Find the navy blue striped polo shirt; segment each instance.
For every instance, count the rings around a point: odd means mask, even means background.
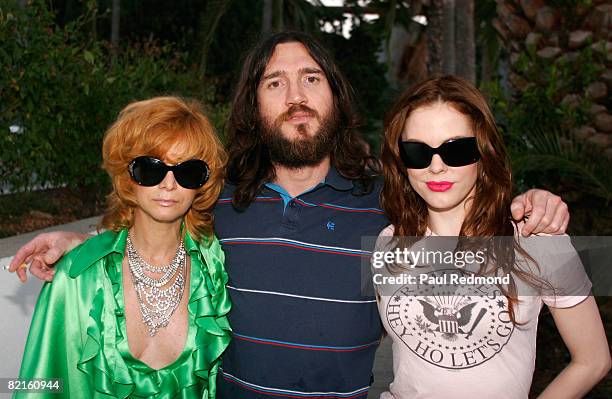
[[[233,304],[229,319],[234,332],[232,342],[225,353],[218,379],[218,398],[225,399],[285,398],[366,398],[371,381],[374,356],[382,331],[375,298],[362,295],[361,261],[370,254],[361,249],[361,236],[376,236],[388,223],[379,204],[380,180],[371,194],[353,195],[353,184],[332,168],[323,183],[292,199],[281,189],[272,185],[264,187],[251,205],[244,212],[237,212],[231,205],[233,186],[227,184],[215,210],[215,229],[226,255],[226,268],[229,275],[228,289]]]

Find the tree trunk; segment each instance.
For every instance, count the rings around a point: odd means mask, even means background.
[[[91,29],[91,33],[93,41],[97,41],[97,14],[98,8],[97,10],[97,5],[92,3],[93,4],[92,8]]]
[[[111,47],[114,53],[116,52],[119,46],[119,41],[120,19],[120,0],[113,0],[112,5],[111,28]]]
[[[282,31],[284,28],[284,0],[273,0],[274,4],[273,17],[273,27],[275,31]]]
[[[262,27],[261,32],[264,37],[268,35],[272,31],[272,26],[273,6],[274,0],[264,0],[263,3]]]
[[[25,8],[27,4],[27,0],[19,0],[19,6],[21,9],[25,9]]]
[[[428,58],[427,67],[429,75],[433,75],[442,73],[442,20],[443,0],[432,0],[430,5],[427,9],[427,20]]]
[[[459,76],[464,78],[475,84],[476,82],[475,42],[474,21],[474,0],[456,0],[455,16],[456,26],[456,37],[455,58],[456,62],[455,69],[455,73]]]
[[[491,82],[493,74],[490,50],[486,44],[482,44],[481,63],[481,69],[480,80],[481,84],[484,83]]]
[[[208,0],[204,10],[200,17],[201,43],[201,57],[199,69],[200,73],[199,74],[201,79],[204,79],[206,72],[207,58],[208,52],[218,25],[220,20],[229,7],[231,0]]]
[[[442,70],[444,74],[455,74],[456,70],[455,55],[455,0],[444,0],[443,3],[442,30]]]

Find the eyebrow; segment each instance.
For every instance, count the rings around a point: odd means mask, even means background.
[[[310,67],[306,67],[299,70],[300,73],[303,74],[323,74],[323,72],[321,69],[317,68]]]
[[[312,67],[305,67],[298,70],[299,75],[300,74],[323,74],[323,71],[321,69]],[[287,72],[283,70],[278,70],[263,76],[262,81],[264,80],[271,79],[287,74]]]
[[[287,73],[284,71],[275,71],[271,73],[270,73],[267,75],[263,76],[262,81],[265,80],[275,78],[285,74]]]

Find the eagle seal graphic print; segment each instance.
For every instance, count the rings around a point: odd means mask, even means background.
[[[386,318],[393,331],[409,349],[423,360],[439,367],[451,369],[459,369],[475,367],[492,358],[502,350],[515,329],[508,310],[508,301],[497,285],[490,284],[474,285],[459,285],[419,284],[403,286],[393,294],[386,308]],[[438,270],[427,273],[434,277],[439,277],[449,273],[469,274],[471,272],[460,270]]]

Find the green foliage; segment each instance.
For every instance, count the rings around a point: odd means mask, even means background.
[[[252,1],[251,7],[245,7],[243,1],[232,1],[227,11],[221,18],[207,55],[206,73],[209,78],[214,77],[218,98],[225,102],[229,102],[246,53],[259,37],[261,26],[261,12],[262,0]]]
[[[497,16],[497,12],[496,8],[497,4],[495,0],[482,0],[473,3],[475,7],[474,14],[474,18],[477,42],[478,44],[476,48],[477,54],[477,59],[483,61],[477,64],[479,81],[484,81],[492,78],[486,73],[492,74],[498,69],[500,57],[502,52],[502,44],[500,40],[499,34],[493,25],[493,21]],[[488,71],[484,71],[485,67],[484,62],[488,63]]]
[[[366,124],[362,128],[362,132],[375,151],[378,147],[382,129],[382,118],[391,98],[388,94],[389,87],[385,77],[386,67],[375,58],[381,42],[370,35],[365,26],[352,29],[350,40],[335,34],[324,35],[325,42],[333,51],[335,57],[343,72],[355,90],[358,110],[362,120]],[[360,60],[353,63],[349,60]]]
[[[22,10],[0,6],[0,95],[0,178],[15,189],[27,189],[38,184],[65,185],[75,188],[98,187],[107,180],[101,168],[100,148],[104,132],[116,117],[119,110],[132,101],[165,94],[200,97],[206,93],[184,62],[184,54],[178,52],[171,46],[149,41],[129,46],[113,57],[106,42],[93,40],[87,35],[95,10],[60,28],[54,21],[54,16],[42,1],[37,1]],[[23,128],[20,133],[10,133],[8,128],[13,125]]]
[[[547,188],[558,193],[573,193],[581,196],[586,195],[608,201],[612,200],[612,178],[608,171],[612,165],[599,149],[587,142],[583,142],[570,132],[588,122],[587,111],[591,103],[582,96],[578,104],[563,103],[563,98],[569,94],[581,94],[587,86],[595,80],[600,72],[597,56],[587,47],[578,54],[578,61],[570,62],[562,58],[552,62],[540,59],[531,51],[522,53],[514,66],[514,71],[527,82],[522,90],[507,96],[500,81],[482,85],[482,89],[488,96],[497,120],[509,144],[515,178],[519,191],[535,186]]]
[[[532,51],[521,54],[515,66],[516,70],[519,75],[527,78],[530,82],[524,90],[516,94],[515,107],[512,111],[513,130],[520,131],[529,131],[531,126],[536,126],[543,130],[557,129],[568,130],[587,122],[586,110],[590,104],[585,100],[575,108],[561,102],[566,94],[581,93],[591,83],[596,80],[598,75],[601,71],[590,48],[586,48],[579,53],[577,61],[571,62],[562,57],[555,62],[549,62],[538,57]]]
[[[566,191],[573,191],[599,198],[608,201],[612,200],[612,176],[609,172],[612,168],[612,162],[601,154],[601,150],[587,142],[580,142],[571,135],[561,131],[544,131],[535,128],[529,135],[524,135],[512,141],[513,169],[516,176],[520,177],[519,183],[525,184],[530,181],[536,181],[544,177],[548,179],[548,185],[553,181],[557,187],[562,188]]]

